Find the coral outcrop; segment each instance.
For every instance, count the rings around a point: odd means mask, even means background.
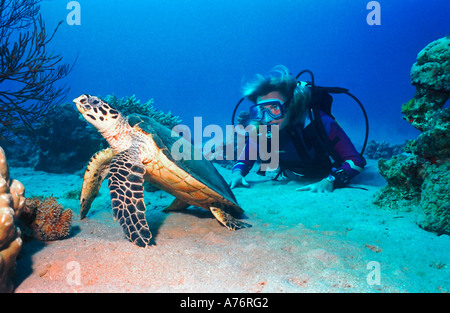
[[[119,99],[113,94],[105,97],[104,100],[109,104],[120,111],[127,116],[133,113],[144,115],[152,118],[158,122],[166,126],[171,129],[178,124],[182,122],[181,121],[178,116],[174,116],[171,112],[165,113],[162,111],[155,109],[154,105],[154,100],[153,98],[144,103],[143,103],[133,95],[131,97],[127,97]]]
[[[0,146],[0,292],[11,292],[13,289],[12,277],[15,272],[15,268],[16,258],[20,251],[22,245],[22,241],[20,237],[20,231],[16,226],[15,222],[20,214],[25,202],[24,194],[25,190],[23,185],[18,181],[10,178],[8,165],[4,150]]]
[[[72,210],[63,208],[61,204],[58,203],[56,198],[52,197],[44,198],[35,197],[26,199],[23,211],[21,218],[30,229],[32,237],[42,241],[49,241],[61,239],[68,236],[70,233],[73,216]]]
[[[414,97],[402,106],[402,113],[405,119],[421,132],[417,139],[409,142],[404,149],[408,155],[396,156],[389,160],[380,159],[379,164],[380,173],[387,180],[388,185],[382,189],[375,199],[375,203],[385,207],[413,210],[418,214],[420,225],[425,229],[441,234],[450,234],[450,108],[444,107],[450,96],[450,37],[445,37],[431,43],[418,54],[417,61],[411,68],[411,83],[417,88]]]
[[[447,36],[432,42],[419,52],[416,63],[412,66],[411,73],[411,82],[416,88],[416,92],[413,98],[402,106],[402,112],[404,116],[413,126],[422,131],[428,130],[431,126],[430,121],[434,119],[434,115],[441,110],[448,98],[450,91],[450,37]]]

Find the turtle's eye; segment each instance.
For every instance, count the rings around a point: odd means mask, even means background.
[[[96,97],[92,97],[88,98],[88,100],[89,104],[94,105],[98,105],[100,103],[100,99],[99,99]]]
[[[82,104],[86,103],[87,99],[84,99],[80,100],[80,103]]]

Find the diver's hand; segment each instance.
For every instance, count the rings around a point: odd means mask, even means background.
[[[244,176],[242,175],[240,171],[235,171],[237,172],[234,172],[231,180],[229,183],[229,184],[231,188],[232,189],[239,186],[249,187],[249,183],[245,180]]]
[[[299,188],[295,189],[298,191],[310,191],[314,193],[318,193],[333,192],[334,186],[332,182],[331,182],[326,178],[322,180],[316,183],[315,183]]]

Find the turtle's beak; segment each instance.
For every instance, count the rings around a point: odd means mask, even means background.
[[[87,109],[85,106],[86,105],[90,107],[89,103],[88,102],[89,95],[84,94],[74,99],[73,101],[76,105],[77,108],[82,115]]]

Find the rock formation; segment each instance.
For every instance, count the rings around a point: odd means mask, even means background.
[[[405,119],[421,132],[417,139],[409,141],[403,150],[409,155],[398,155],[389,160],[379,159],[379,167],[381,175],[387,180],[388,184],[376,196],[375,203],[381,206],[399,210],[407,210],[414,211],[418,217],[418,223],[425,229],[441,234],[450,234],[450,108],[444,107],[450,95],[450,37],[445,37],[431,43],[418,54],[417,61],[411,68],[411,82],[416,88],[416,92],[411,100],[402,105],[402,113]]]

